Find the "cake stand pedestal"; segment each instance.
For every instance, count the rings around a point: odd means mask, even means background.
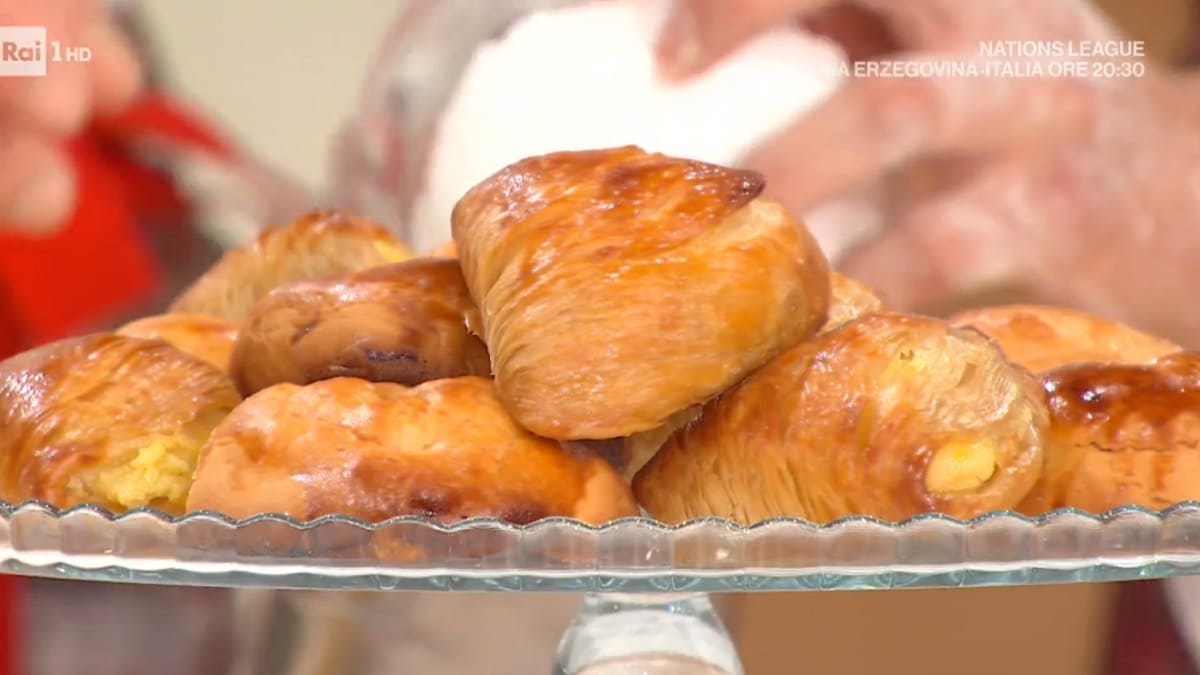
[[[702,593],[610,594],[591,593],[586,595],[580,612],[565,634],[558,651],[553,675],[742,675],[743,671],[733,641],[717,615],[708,596]]]

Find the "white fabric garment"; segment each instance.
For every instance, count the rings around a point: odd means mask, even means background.
[[[842,81],[843,54],[836,45],[795,28],[784,28],[760,37],[705,75],[678,85],[660,79],[653,58],[653,45],[670,4],[667,0],[626,0],[614,2],[588,3],[529,14],[515,22],[500,39],[485,43],[475,52],[442,115],[424,174],[424,187],[416,201],[409,235],[419,250],[431,249],[449,239],[450,209],[467,189],[516,159],[547,152],[637,144],[648,150],[724,164],[734,164],[747,152],[830,95]],[[835,257],[851,242],[875,228],[874,214],[863,202],[847,200],[804,216],[830,257]]]

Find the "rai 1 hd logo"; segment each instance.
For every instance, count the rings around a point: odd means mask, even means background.
[[[83,46],[73,46],[65,45],[56,40],[49,40],[46,27],[16,26],[0,26],[0,77],[46,77],[48,63],[83,63],[91,61],[92,53],[90,48]]]

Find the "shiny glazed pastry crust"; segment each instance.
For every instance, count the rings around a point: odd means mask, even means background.
[[[959,313],[949,319],[953,325],[973,327],[995,340],[1010,360],[1036,373],[1040,373],[1068,365],[1088,362],[1143,364],[1165,355],[1179,351],[1179,347],[1171,342],[1144,333],[1125,325],[1069,309],[1032,305],[1012,305],[971,310]]]
[[[275,288],[292,282],[326,279],[385,264],[409,259],[413,256],[404,245],[382,226],[335,211],[313,211],[287,226],[267,230],[250,243],[229,252],[186,290],[171,306],[171,313],[202,314],[241,323],[253,304]]]
[[[615,470],[598,457],[565,450],[520,428],[501,406],[490,380],[473,376],[428,382],[414,388],[349,378],[326,380],[302,387],[291,384],[276,385],[247,399],[214,432],[201,454],[188,505],[189,510],[212,510],[240,519],[266,512],[282,513],[303,521],[338,513],[374,523],[403,515],[424,516],[446,523],[473,517],[494,517],[521,525],[549,516],[572,517],[595,525],[638,513],[630,489]]]
[[[360,272],[337,280],[294,283],[277,289],[253,306],[238,335],[233,355],[232,376],[244,396],[280,383],[305,384],[342,375],[414,386],[428,380],[469,375],[489,376],[491,365],[483,342],[468,331],[468,322],[478,324],[477,313],[456,260],[420,258]]]
[[[746,524],[789,515],[822,523],[861,513],[894,521],[932,510],[963,518],[1013,507],[1027,494],[1039,476],[1043,461],[1042,435],[1047,417],[1035,379],[1011,363],[980,333],[955,329],[935,319],[895,314],[866,315],[787,351],[705,408],[699,420],[671,438],[634,480],[634,492],[650,514],[668,524],[714,515]]]
[[[819,332],[829,332],[854,319],[863,316],[884,311],[883,303],[869,286],[836,272],[830,272],[831,296],[828,319]],[[622,449],[621,460],[626,477],[632,478],[648,462],[672,434],[695,421],[699,416],[702,406],[693,406],[674,415],[664,424],[652,430],[637,433],[625,439]]]
[[[555,154],[520,160],[466,193],[451,216],[454,241],[415,261],[382,227],[335,212],[315,212],[224,257],[165,314],[31,351],[0,364],[0,499],[40,499],[65,508],[90,502],[117,512],[148,505],[174,514],[210,509],[238,519],[274,511],[304,521],[335,513],[374,522],[411,514],[446,522],[489,516],[520,524],[558,515],[597,524],[636,513],[635,492],[650,515],[669,523],[713,515],[747,524],[785,515],[821,522],[860,514],[893,521],[932,511],[963,518],[1014,508],[1035,516],[1065,505],[1098,513],[1130,502],[1157,509],[1200,496],[1200,356],[1123,325],[1066,309],[1029,305],[990,308],[957,314],[948,321],[888,312],[871,288],[831,271],[811,235],[776,203],[763,198],[760,175],[626,148]],[[346,555],[424,556],[422,545],[358,530],[346,535]],[[270,544],[286,551],[305,544],[295,532]]]
[[[759,174],[652,154],[628,147],[607,150],[558,153],[518,161],[487,179],[464,195],[452,213],[452,229],[467,284],[481,312],[483,334],[501,399],[517,420],[536,434],[563,440],[619,438],[659,427],[673,415],[714,396],[784,350],[815,333],[826,320],[830,296],[828,264],[811,235],[778,204],[759,197],[764,182]]]
[[[121,335],[146,339],[160,339],[186,353],[212,364],[223,372],[228,372],[235,341],[238,333],[238,326],[228,321],[209,316],[180,314],[166,314],[147,317],[133,321],[119,328],[116,332]]]
[[[230,380],[213,366],[160,341],[107,334],[95,334],[52,343],[0,363],[0,498],[14,503],[37,498],[64,509],[89,502],[116,512],[150,506],[174,515],[182,515],[197,456],[210,431],[241,401]]]
[[[1057,508],[1072,507],[1098,514],[1131,503],[1159,511],[1175,503],[1200,498],[1200,354],[1185,352],[1167,356],[1148,364],[1076,364],[1047,372],[1044,382],[1052,422],[1047,438],[1047,458],[1044,476],[1020,506],[1021,511],[1036,516]]]

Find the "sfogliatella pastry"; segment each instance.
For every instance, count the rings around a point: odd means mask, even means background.
[[[157,339],[165,341],[178,349],[212,364],[223,372],[228,372],[230,361],[238,331],[237,324],[210,316],[179,314],[163,314],[135,320],[119,328],[116,332],[121,335],[146,339]]]
[[[675,414],[659,427],[648,431],[638,433],[623,439],[621,449],[621,462],[619,466],[627,478],[632,479],[650,460],[670,437],[699,418],[703,407],[697,404]]]
[[[831,331],[849,321],[864,315],[883,312],[885,308],[882,301],[869,286],[834,271],[831,275],[831,301],[827,320],[821,332]]]
[[[1034,516],[1067,506],[1098,514],[1123,505],[1137,505],[1156,510],[1184,501],[1200,499],[1200,354],[1184,352],[1164,357],[1147,364],[1078,364],[1056,369],[1043,376],[1052,424],[1047,437],[1046,468],[1042,479],[1020,506],[1021,511]]]
[[[1015,507],[1039,478],[1043,463],[1042,435],[1048,418],[1035,377],[1008,362],[993,343],[977,332],[955,329],[935,319],[895,314],[871,314],[794,347],[706,406],[699,420],[671,438],[635,478],[633,488],[643,507],[654,517],[670,524],[712,515],[747,524],[774,517],[791,516],[822,523],[858,513],[895,521],[925,512],[942,512],[961,519]]]
[[[160,341],[108,334],[94,334],[49,344],[0,363],[0,498],[13,502],[37,499],[61,508],[93,503],[115,512],[148,506],[177,516],[183,512],[197,456],[213,428],[241,401],[230,380],[214,366]]]
[[[539,435],[562,440],[619,438],[660,427],[678,412],[706,401],[780,353],[815,333],[827,319],[830,292],[829,265],[811,235],[777,203],[760,197],[764,184],[760,174],[649,153],[633,147],[558,153],[517,161],[468,191],[452,213],[452,229],[467,284],[481,312],[483,333],[501,399],[520,423]]]
[[[411,385],[434,379],[472,375],[489,376],[490,362],[483,342],[468,331],[468,322],[477,323],[477,313],[456,260],[420,258],[360,272],[332,281],[301,282],[277,288],[253,306],[239,334],[233,356],[232,377],[244,396],[280,383],[304,384],[340,376]]]
[[[313,211],[289,225],[265,231],[253,241],[228,253],[178,297],[171,307],[172,313],[203,314],[240,323],[254,303],[275,288],[292,282],[333,278],[341,275],[411,258],[413,254],[383,226],[334,211]]]
[[[1107,363],[1143,364],[1165,355],[1179,351],[1179,347],[1171,342],[1141,332],[1123,324],[1065,308],[1031,305],[1012,305],[964,311],[950,318],[951,323],[958,326],[970,326],[992,337],[1012,361],[1038,373],[1073,364],[1090,362]]]
[[[630,480],[644,467],[659,449],[672,435],[698,418],[702,408],[700,405],[690,407],[673,415],[663,424],[653,429],[622,438],[595,440],[562,441],[563,446],[595,454],[603,458]]]
[[[523,525],[550,516],[572,517],[593,524],[638,514],[627,484],[605,461],[593,455],[568,451],[519,427],[501,406],[490,379],[466,377],[426,382],[414,388],[339,377],[305,386],[282,384],[264,390],[248,399],[216,429],[202,452],[188,503],[189,510],[212,510],[240,519],[267,512],[282,513],[303,521],[339,513],[373,523],[404,515],[425,516],[447,524],[472,517],[492,517]]]

